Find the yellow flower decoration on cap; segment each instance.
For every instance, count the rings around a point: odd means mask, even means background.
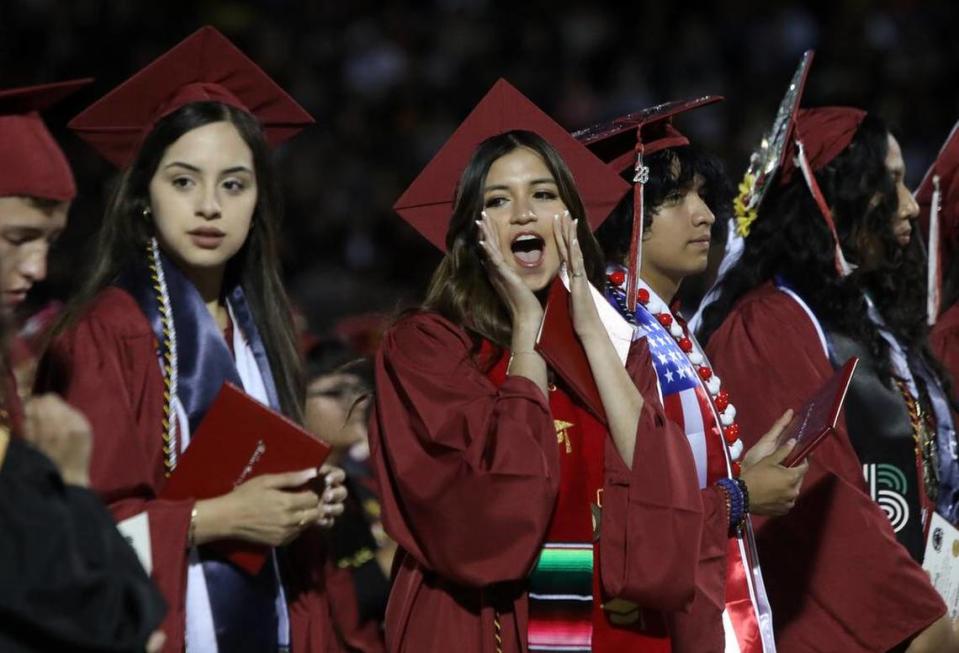
[[[733,205],[737,225],[736,230],[738,235],[745,238],[749,235],[750,230],[752,223],[756,220],[759,210],[755,207],[750,208],[747,205],[755,185],[755,176],[751,174],[746,174],[739,185],[739,193],[734,200]]]

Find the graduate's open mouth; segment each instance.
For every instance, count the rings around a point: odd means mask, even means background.
[[[545,240],[535,233],[527,232],[516,235],[511,243],[511,250],[518,263],[523,267],[532,268],[538,266],[543,260],[545,252]]]

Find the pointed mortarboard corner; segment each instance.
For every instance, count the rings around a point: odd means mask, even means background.
[[[60,201],[70,201],[76,196],[76,186],[70,166],[62,151],[47,128],[39,114],[75,91],[92,82],[92,78],[86,78],[35,86],[0,90],[0,196],[21,196]]]
[[[428,240],[442,250],[446,250],[446,237],[457,186],[461,175],[477,147],[488,138],[513,130],[532,131],[548,141],[558,152],[570,170],[585,207],[590,226],[594,229],[608,216],[628,190],[628,185],[565,130],[505,80],[500,79],[482,99],[394,205],[394,210]]]
[[[740,186],[740,194],[736,203],[737,234],[742,237],[748,235],[749,228],[755,217],[757,209],[777,172],[784,166],[788,153],[793,151],[793,134],[811,64],[815,54],[815,50],[807,50],[802,56],[786,91],[781,101],[771,127],[764,135],[759,145],[751,154],[748,167]]]
[[[665,149],[688,145],[689,141],[672,123],[674,117],[685,112],[724,100],[721,96],[704,96],[696,99],[667,102],[576,132],[572,135],[603,160],[618,174],[634,169],[633,222],[627,266],[626,299],[629,310],[635,310],[636,296],[641,265],[642,248],[644,185],[648,179],[648,169],[643,163],[643,158]]]
[[[915,198],[920,208],[919,217],[920,232],[926,236],[928,267],[927,321],[931,325],[937,320],[941,305],[942,270],[948,270],[950,265],[954,265],[956,256],[959,251],[959,124],[957,122],[915,192]]]
[[[251,113],[259,122],[270,145],[276,145],[290,138],[315,120],[259,67],[215,28],[205,26],[162,55],[73,119],[68,125],[105,158],[119,167],[127,166],[133,159],[144,138],[159,120],[189,103],[203,101],[217,101]]]

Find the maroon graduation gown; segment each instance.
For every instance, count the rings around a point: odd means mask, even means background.
[[[497,388],[473,360],[472,342],[464,330],[434,313],[418,313],[402,319],[386,335],[376,361],[376,402],[370,428],[372,462],[380,485],[384,525],[400,546],[386,619],[387,648],[393,652],[455,650],[459,653],[493,653],[495,620],[498,615],[504,653],[526,651],[527,605],[524,582],[540,551],[550,521],[560,479],[556,431],[546,398],[533,382],[511,375]],[[662,415],[645,341],[636,342],[627,366],[646,401],[639,423],[632,470],[624,464],[610,437],[606,443],[599,567],[605,594],[659,610],[685,609],[693,598],[703,511],[686,436]]]
[[[834,651],[849,653],[888,651],[941,617],[946,608],[923,570],[897,541],[889,520],[867,493],[861,464],[848,438],[844,421],[840,421],[837,437],[828,437],[813,455],[796,507],[786,516],[769,520],[754,519],[762,568],[772,608],[779,653]],[[787,407],[799,408],[833,372],[812,321],[796,301],[768,283],[746,294],[707,343],[707,354],[731,395],[742,404],[738,419],[747,448],[756,442]]]
[[[940,315],[931,332],[929,340],[931,348],[938,359],[948,370],[952,378],[954,395],[959,394],[959,342],[959,303],[955,303]]]
[[[37,388],[39,392],[56,391],[85,414],[93,427],[94,441],[90,473],[91,485],[119,521],[144,511],[148,512],[153,560],[153,578],[170,607],[162,627],[167,637],[166,652],[182,652],[184,644],[188,525],[194,502],[161,500],[157,497],[165,482],[162,446],[163,382],[157,358],[157,343],[149,324],[133,297],[119,288],[109,287],[99,294],[88,311],[55,341],[39,365]],[[301,535],[287,550],[288,567],[283,572],[291,622],[291,646],[295,653],[342,651],[333,629],[325,583],[325,534],[314,529]]]

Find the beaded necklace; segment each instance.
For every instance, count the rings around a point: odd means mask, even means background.
[[[721,379],[712,370],[702,354],[696,348],[684,323],[673,316],[667,305],[657,298],[652,298],[647,288],[638,288],[637,293],[637,300],[671,335],[696,371],[708,392],[710,400],[719,417],[724,439],[728,447],[733,475],[738,477],[741,470],[740,459],[743,453],[744,446],[740,437],[740,428],[735,419],[736,407],[730,402],[728,392],[721,388]],[[608,296],[612,297],[620,313],[632,325],[637,326],[636,315],[627,309],[626,296],[622,286],[625,281],[625,273],[621,270],[614,270],[607,275]]]

